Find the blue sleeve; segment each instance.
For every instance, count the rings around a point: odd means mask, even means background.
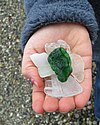
[[[26,16],[27,16],[29,12],[32,7],[36,2],[36,0],[24,0],[24,8]]]
[[[23,28],[23,30],[21,36],[21,46],[23,51],[28,40],[32,35],[35,32],[40,28],[49,24],[55,23],[68,22],[76,22],[81,24],[85,26],[88,30],[90,34],[90,37],[93,43],[96,39],[97,38],[97,34],[98,26],[96,21],[94,12],[91,6],[87,0],[25,0],[25,4],[26,18],[25,24]]]

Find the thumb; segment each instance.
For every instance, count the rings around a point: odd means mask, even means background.
[[[30,55],[36,52],[32,51],[26,51],[28,52],[24,52],[23,56],[22,65],[22,73],[26,78],[31,80],[33,84],[34,84],[39,87],[45,86],[44,85],[43,80],[39,75],[38,70],[33,63],[30,58]]]

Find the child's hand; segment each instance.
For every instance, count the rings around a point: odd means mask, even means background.
[[[24,52],[22,64],[22,72],[25,77],[33,81],[34,79],[35,83],[34,88],[32,95],[32,106],[34,111],[38,113],[48,112],[52,112],[58,110],[61,112],[68,112],[75,108],[80,108],[80,109],[84,107],[89,99],[91,91],[92,81],[91,69],[92,65],[92,52],[91,43],[88,32],[84,26],[76,24],[68,24],[65,23],[61,24],[55,24],[44,27],[39,30],[30,38],[25,47]],[[30,58],[30,55],[34,53],[40,53],[44,52],[44,46],[47,42],[51,42],[59,40],[60,39],[61,39],[65,41],[70,45],[72,52],[76,53],[82,56],[83,59],[85,64],[85,70],[84,72],[85,78],[83,82],[81,84],[84,90],[84,92],[76,96],[72,97],[64,97],[60,99],[55,98],[45,95],[43,91],[44,87],[44,83],[42,78],[40,78],[36,67],[35,67]]]

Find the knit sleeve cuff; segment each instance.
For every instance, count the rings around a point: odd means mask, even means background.
[[[89,32],[92,43],[93,42],[97,39],[97,35],[98,27],[94,14],[94,12],[90,4],[84,0],[82,0],[80,3],[80,0],[72,0],[68,2],[57,2],[50,4],[52,3],[44,4],[35,4],[31,9],[27,16],[27,18],[22,32],[21,39],[21,47],[23,51],[27,42],[34,32],[35,32],[42,27],[47,25],[57,23],[62,23],[64,22],[69,23],[67,22],[79,23],[85,26]]]

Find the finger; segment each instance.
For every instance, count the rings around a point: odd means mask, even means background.
[[[44,92],[44,83],[43,86],[39,87],[34,84],[33,85],[33,92]]]
[[[47,95],[46,96],[44,102],[43,107],[46,112],[53,112],[57,110],[58,108],[58,99],[53,97],[51,97]]]
[[[92,74],[91,69],[86,69],[85,72],[85,76],[84,80],[81,84],[82,88],[83,88],[83,92],[80,94],[75,96],[74,99],[75,97],[75,102],[76,108],[81,109],[85,106],[88,101],[90,97],[92,86]]]
[[[33,89],[32,98],[32,107],[35,112],[40,114],[44,113],[43,105],[45,97],[45,95],[43,91],[36,91],[36,93]]]
[[[32,49],[25,49],[22,62],[22,73],[26,78],[31,80],[35,82],[34,83],[40,87],[43,86],[43,79],[40,77],[37,69],[33,63],[30,58],[30,55],[34,54],[35,52],[36,54],[36,51]]]
[[[74,109],[75,107],[74,98],[72,97],[64,97],[60,99],[59,104],[59,111],[65,113],[63,112],[68,112]]]

